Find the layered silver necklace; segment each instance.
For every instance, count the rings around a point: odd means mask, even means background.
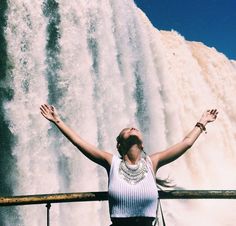
[[[139,164],[133,165],[129,165],[126,161],[122,160],[119,167],[119,173],[122,178],[126,181],[131,184],[136,184],[143,179],[146,175],[148,171],[147,165],[145,160],[143,158],[137,163]]]

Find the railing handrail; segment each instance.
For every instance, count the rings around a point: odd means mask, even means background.
[[[99,201],[108,200],[108,193],[106,192],[79,192],[77,193],[68,193],[48,194],[27,195],[24,196],[0,197],[0,206],[23,205],[38,204],[52,203],[73,202],[94,201]]]
[[[108,192],[104,191],[98,192],[88,192],[70,193],[48,194],[28,195],[22,196],[0,197],[0,206],[6,206],[23,205],[53,203],[72,202],[95,201],[101,201],[108,200]],[[236,190],[163,190],[159,192],[159,198],[162,199],[236,199]]]

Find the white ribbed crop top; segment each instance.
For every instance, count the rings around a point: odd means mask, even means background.
[[[156,213],[158,198],[158,192],[155,180],[154,180],[152,167],[150,158],[145,160],[147,164],[148,171],[146,175],[142,180],[135,184],[131,184],[126,181],[119,173],[119,168],[121,161],[119,157],[114,155],[113,157],[111,166],[109,174],[108,191],[109,197],[109,204],[110,216],[111,218],[134,217],[156,217]]]

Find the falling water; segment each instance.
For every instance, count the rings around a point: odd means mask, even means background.
[[[220,112],[218,120],[207,127],[208,134],[202,134],[198,141],[183,157],[160,170],[159,176],[171,178],[179,189],[236,189],[236,179],[234,168],[236,162],[235,149],[236,126],[235,121],[236,109],[234,101],[236,86],[236,63],[214,49],[208,47],[201,43],[189,42],[176,32],[160,31],[153,27],[143,13],[137,8],[132,0],[67,1],[43,0],[12,0],[8,1],[2,0],[1,11],[0,38],[2,42],[1,53],[1,144],[2,159],[0,169],[2,179],[0,189],[1,195],[18,195],[107,190],[107,177],[105,171],[100,167],[92,163],[61,135],[56,128],[42,117],[39,112],[39,106],[46,102],[55,105],[63,119],[84,138],[104,150],[115,153],[115,138],[121,129],[128,126],[136,126],[143,132],[146,152],[151,153],[162,150],[181,140],[194,125],[205,109],[216,107]],[[236,219],[235,213],[236,205],[235,201],[189,201],[171,201],[163,201],[164,212],[168,225],[177,226],[194,226],[200,224],[210,226],[233,226]],[[54,204],[51,210],[51,221],[54,226],[75,225],[91,225],[98,226],[109,225],[108,203],[94,203]],[[45,206],[26,206],[0,212],[0,223],[7,226],[33,226],[46,225]]]

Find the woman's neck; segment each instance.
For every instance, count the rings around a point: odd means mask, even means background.
[[[135,145],[134,145],[129,149],[127,153],[124,157],[124,160],[128,162],[130,164],[137,164],[137,163],[141,158],[141,151],[142,151],[136,143]]]

